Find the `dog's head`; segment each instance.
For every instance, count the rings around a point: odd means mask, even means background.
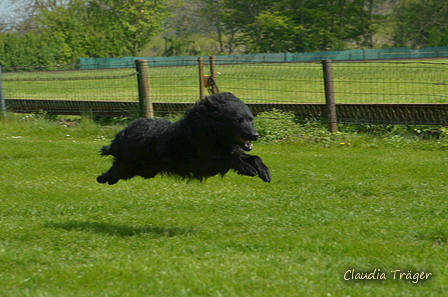
[[[204,106],[209,119],[211,119],[213,123],[213,132],[217,133],[228,143],[239,145],[244,150],[249,152],[252,148],[251,141],[255,141],[258,139],[259,135],[254,127],[254,118],[252,113],[248,107],[241,100],[230,93],[220,93],[206,97],[206,98],[200,102],[205,105]]]

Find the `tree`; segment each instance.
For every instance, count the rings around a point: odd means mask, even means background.
[[[117,55],[123,52],[121,48],[113,47],[113,44],[119,33],[116,29],[112,19],[107,15],[98,14],[98,11],[95,5],[82,0],[74,0],[66,4],[52,5],[50,6],[41,4],[34,18],[37,27],[35,30],[44,36],[50,36],[63,40],[64,44],[61,56],[61,63],[73,63],[80,57],[102,57],[110,55]],[[104,31],[104,26],[108,26],[110,36]]]
[[[264,11],[268,11],[272,5],[276,3],[276,1],[262,0],[242,0],[238,1],[228,0],[224,0],[223,6],[224,4],[225,13],[223,16],[223,22],[225,27],[233,31],[235,38],[233,42],[236,46],[240,44],[246,46],[246,52],[252,52],[262,40],[262,36],[261,32],[260,23],[256,21],[257,17]]]
[[[28,66],[40,66],[55,65],[59,63],[59,59],[62,49],[63,44],[62,40],[59,40],[38,34],[28,33],[20,37],[15,34],[7,33],[9,34],[0,34],[0,66],[5,67]]]
[[[248,51],[255,52],[265,52],[269,53],[286,52],[292,52],[295,48],[295,37],[299,35],[302,30],[301,26],[295,23],[288,17],[277,11],[273,12],[266,11],[262,12],[256,17],[252,26],[257,28],[260,35],[260,39],[256,44],[252,44]]]
[[[229,30],[223,25],[223,20],[225,13],[224,0],[196,0],[198,7],[197,12],[198,16],[204,20],[207,25],[202,28],[203,34],[208,35],[218,43],[219,47],[219,52],[224,54],[226,45],[226,35],[230,41],[230,45],[233,38],[234,33],[231,29]],[[233,50],[233,46],[228,46],[228,53],[231,54]]]
[[[412,48],[416,48],[431,45],[448,45],[448,2],[437,0],[401,0],[394,8],[389,20],[390,28],[390,36],[394,46],[399,47],[407,46]]]
[[[236,42],[245,45],[247,52],[274,51],[299,52],[325,50],[345,50],[348,44],[359,44],[366,47],[373,47],[372,37],[375,32],[374,23],[377,17],[374,12],[375,4],[386,0],[278,0],[274,1],[258,0],[223,0],[223,10],[221,20],[224,28],[231,28],[235,30]]]
[[[209,24],[197,13],[198,8],[196,0],[187,0],[183,1],[173,0],[171,5],[172,7],[173,13],[167,20],[166,32],[163,33],[164,45],[163,56],[178,56],[197,55],[202,54],[203,46],[201,43],[197,43],[198,39],[204,31],[203,28]]]
[[[163,22],[170,14],[166,0],[93,0],[90,2],[94,2],[100,7],[104,13],[108,13],[112,15],[117,23],[120,25],[124,38],[123,42],[126,46],[128,52],[133,56],[137,56],[140,50],[146,46],[150,42],[150,38],[161,32]]]
[[[62,59],[66,62],[73,62],[80,57],[103,57],[132,55],[130,56],[138,56],[139,51],[149,43],[152,37],[160,32],[163,22],[169,14],[168,7],[164,0],[72,0],[65,3],[43,3],[38,8],[35,19],[39,32],[62,38],[65,42]]]

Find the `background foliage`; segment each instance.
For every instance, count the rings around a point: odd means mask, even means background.
[[[46,65],[72,63],[83,57],[103,57],[169,55],[225,54],[269,52],[308,52],[328,50],[343,50],[352,48],[405,47],[417,48],[427,46],[448,45],[448,0],[342,0],[338,1],[318,0],[243,0],[239,1],[225,0],[123,0],[19,0],[12,3],[16,9],[14,14],[0,14],[0,66]]]

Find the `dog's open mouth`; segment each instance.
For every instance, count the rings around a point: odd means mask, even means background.
[[[248,140],[246,140],[239,136],[237,136],[238,141],[240,142],[240,146],[245,150],[248,151],[252,150],[253,146],[251,142]]]

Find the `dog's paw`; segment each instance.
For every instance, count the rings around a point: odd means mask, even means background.
[[[271,177],[269,168],[264,164],[261,158],[258,157],[253,159],[253,165],[257,171],[258,176],[264,181],[266,182],[270,182],[271,181]]]
[[[104,175],[104,174],[99,176],[98,175],[97,179],[96,179],[98,183],[106,183],[108,180],[107,176]]]
[[[104,174],[97,177],[97,182],[100,183],[108,183],[110,185],[116,184],[119,180],[120,179],[115,179],[109,178],[111,177],[106,174]]]
[[[269,169],[266,167],[264,168],[260,170],[259,170],[258,174],[261,179],[266,182],[270,182],[271,181],[271,177]]]

